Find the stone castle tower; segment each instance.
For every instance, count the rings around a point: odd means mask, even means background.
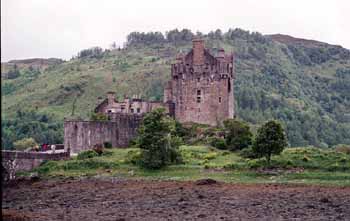
[[[193,49],[186,55],[178,54],[176,61],[171,67],[171,79],[168,83],[164,91],[164,103],[172,105],[175,118],[181,122],[192,122],[212,125],[214,126],[222,123],[223,120],[234,117],[234,95],[233,97],[234,75],[233,54],[226,54],[223,49],[219,50],[217,56],[213,56],[204,46],[204,41],[195,37],[193,40]]]

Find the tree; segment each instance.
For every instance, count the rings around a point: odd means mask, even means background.
[[[180,156],[178,152],[178,148],[182,140],[174,134],[176,134],[176,128],[175,121],[171,118],[166,115],[164,109],[160,108],[146,114],[138,131],[138,135],[136,139],[136,143],[141,149],[141,153],[140,166],[150,169],[158,169],[163,167],[172,163],[178,162],[180,160]]]
[[[112,50],[116,49],[116,42],[113,42],[110,46],[110,47]]]
[[[252,138],[253,136],[250,130],[249,125],[244,122],[237,120],[231,119],[229,119],[224,121],[224,126],[225,134],[226,144],[229,150],[233,151],[234,150],[240,150],[244,148],[249,147],[252,143]]]
[[[253,146],[253,150],[258,156],[267,158],[266,159],[269,166],[272,154],[280,154],[287,145],[287,139],[285,133],[285,132],[282,126],[279,122],[272,120],[273,121],[269,121],[263,125],[258,129],[257,135]]]
[[[16,150],[24,150],[30,148],[32,148],[39,145],[37,143],[33,138],[24,138],[20,140],[19,140],[15,142],[14,141],[14,146]]]

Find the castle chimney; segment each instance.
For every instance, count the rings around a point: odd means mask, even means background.
[[[193,64],[196,65],[200,65],[204,64],[204,40],[201,39],[197,37],[196,37],[192,40],[193,44]]]
[[[108,104],[111,105],[109,104],[114,104],[115,96],[115,92],[107,92]]]
[[[218,53],[216,57],[220,59],[224,59],[225,57],[225,50],[222,48],[221,48]]]

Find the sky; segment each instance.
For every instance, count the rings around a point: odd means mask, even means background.
[[[107,48],[114,42],[118,45],[122,46],[128,34],[133,31],[145,32],[154,31],[160,31],[164,33],[168,30],[188,28],[194,32],[199,31],[205,33],[220,28],[224,33],[230,28],[240,28],[251,31],[257,31],[263,34],[274,34],[279,33],[307,39],[312,39],[342,46],[350,50],[350,0],[210,0],[178,0],[172,1],[160,0],[27,0],[1,0],[1,62],[8,61],[14,59],[37,58],[46,58],[53,57],[65,59],[69,59],[83,49],[95,46]]]

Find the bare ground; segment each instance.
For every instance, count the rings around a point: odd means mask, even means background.
[[[194,182],[150,181],[124,180],[114,178],[86,178],[84,179],[70,179],[42,180],[34,182],[24,181],[12,185],[3,189],[3,198],[2,211],[4,220],[142,220],[350,220],[350,187],[328,187],[293,185],[263,184],[248,185],[221,183],[212,184],[203,182],[204,186]]]

